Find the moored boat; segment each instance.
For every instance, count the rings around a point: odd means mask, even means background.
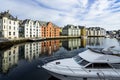
[[[71,58],[57,60],[50,62],[47,63],[42,66],[45,70],[46,70],[51,74],[56,77],[60,79],[67,80],[74,80],[74,79],[78,80],[82,78],[84,79],[89,78],[100,78],[104,80],[106,78],[111,78],[109,79],[114,78],[112,79],[116,78],[120,78],[120,56],[114,55],[112,51],[114,51],[111,49],[115,47],[111,47],[107,49],[100,49],[94,48],[96,49],[91,49],[91,48],[83,52],[78,54],[78,55]],[[110,52],[109,50],[110,48]],[[115,54],[115,51],[114,52]]]

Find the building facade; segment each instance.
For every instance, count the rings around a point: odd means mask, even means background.
[[[19,19],[18,21],[17,17],[13,17],[9,12],[10,11],[4,11],[6,12],[1,12],[0,15],[0,37],[5,38],[13,39],[18,38],[19,38]]]
[[[92,37],[97,36],[95,37],[100,36],[106,36],[106,30],[104,28],[96,27],[89,27],[89,29],[88,27],[86,31],[87,35],[88,36],[90,37],[91,35],[91,37],[94,36]]]
[[[86,30],[85,26],[81,26],[81,36],[86,36]]]
[[[42,34],[42,38],[53,38],[61,36],[60,35],[60,28],[52,23],[50,22],[45,23],[47,22],[42,23],[44,22],[40,22],[42,26],[41,32],[42,30],[41,34],[42,32],[41,36]]]
[[[40,38],[41,36],[41,29],[40,22],[39,21],[35,21],[28,19],[27,19],[23,21],[22,20],[19,31],[20,35],[20,37],[29,38]]]
[[[68,25],[66,25],[62,30],[62,35],[65,36],[81,36],[81,31],[80,26]]]

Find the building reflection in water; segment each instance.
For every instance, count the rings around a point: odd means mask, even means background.
[[[47,41],[42,41],[41,44],[42,48],[41,46],[41,52],[45,54],[49,54],[50,55],[58,50],[59,50],[60,44],[60,40],[49,40]]]
[[[71,51],[75,49],[79,49],[81,47],[85,47],[86,45],[86,39],[83,39],[77,38],[75,39],[67,39],[62,41],[62,46],[66,49]]]
[[[38,42],[28,43],[24,44],[16,45],[12,47],[11,48],[4,51],[0,51],[0,72],[5,73],[7,73],[9,70],[10,69],[17,65],[20,60],[26,60],[30,62],[33,60],[38,59],[40,56],[45,54],[46,55],[52,55],[52,53],[57,52],[55,51],[59,50],[60,44],[60,40],[49,40],[51,41],[46,41]]]
[[[39,57],[41,53],[41,42],[34,42],[32,43],[23,45],[25,46],[24,50],[25,48],[24,53],[24,58],[29,61],[32,61],[34,59],[40,58]]]
[[[103,37],[88,37],[87,40],[87,46],[95,47],[99,46],[99,47],[103,46],[103,45],[105,38]]]
[[[5,50],[7,51],[1,51],[0,56],[1,61],[0,62],[1,62],[0,65],[1,63],[0,68],[3,73],[5,73],[11,68],[14,66],[16,66],[18,62],[19,58],[18,56],[19,56],[18,52],[19,50],[19,46],[15,45],[17,46],[11,47],[12,48]]]
[[[87,38],[83,38],[79,39],[81,38],[71,39],[67,39],[62,41],[62,46],[66,49],[71,51],[75,49],[84,48],[87,46],[88,47],[98,47],[96,46],[102,47],[104,45],[105,39],[104,37],[89,37]]]

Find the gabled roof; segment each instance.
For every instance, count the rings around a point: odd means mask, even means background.
[[[0,14],[0,18],[7,17],[9,19],[14,20],[18,20],[17,17],[13,17],[9,12],[10,11],[4,11],[6,12],[1,12]]]
[[[43,26],[47,26],[47,22],[43,21],[39,21],[40,25]]]
[[[65,29],[74,28],[78,29],[79,28],[80,30],[81,26],[76,26],[69,24],[67,25],[62,29]]]

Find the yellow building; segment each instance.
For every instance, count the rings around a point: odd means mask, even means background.
[[[81,36],[86,36],[86,28],[83,26],[81,29]]]

